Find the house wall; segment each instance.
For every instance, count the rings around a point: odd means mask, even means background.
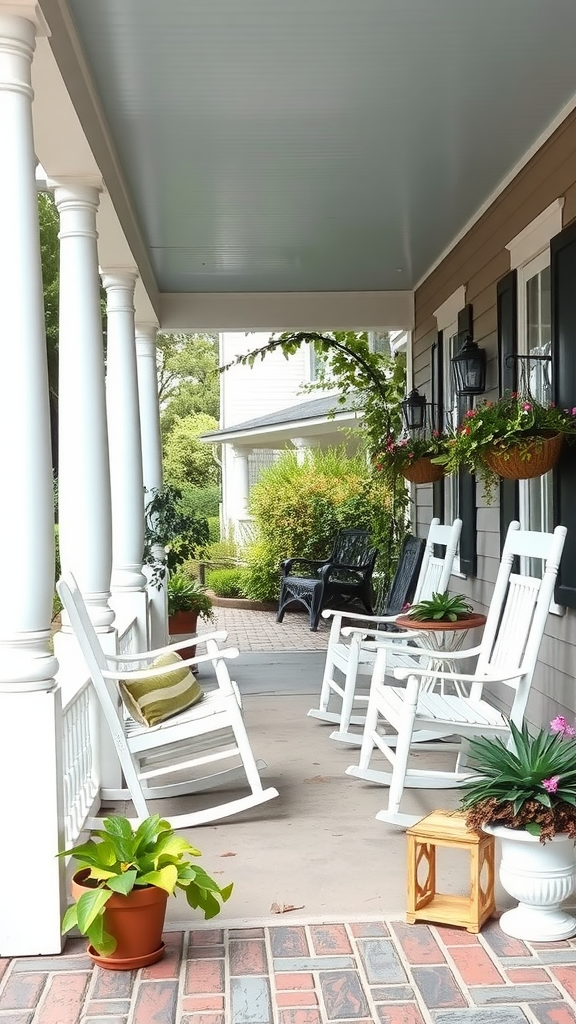
[[[413,369],[415,385],[431,397],[430,349],[438,334],[434,312],[463,284],[466,289],[466,303],[473,304],[474,338],[486,351],[488,359],[486,399],[498,396],[496,285],[510,269],[510,254],[505,246],[557,198],[564,197],[562,224],[564,228],[576,218],[576,112],[573,112],[550,137],[467,233],[415,291],[415,327],[413,337]],[[544,723],[555,714],[565,713],[572,719],[576,711],[576,611],[568,609],[563,616],[549,615],[529,707],[529,718],[536,723]],[[497,503],[487,508],[479,486],[477,492],[478,565],[476,578],[454,579],[452,589],[469,594],[478,610],[485,609],[490,600],[500,558],[499,512]],[[432,516],[432,486],[418,486],[415,498],[415,516],[418,533],[424,534]],[[573,523],[567,523],[568,529],[576,529],[576,508]]]
[[[259,359],[251,366],[234,365],[222,375],[220,428],[224,429],[319,396],[320,392],[313,394],[301,393],[302,383],[310,381],[312,367],[310,347],[305,344],[287,360],[281,352],[268,354],[263,361]],[[244,519],[239,498],[237,461],[232,444],[223,444],[222,449],[222,526],[225,531],[233,523],[238,535],[239,525]],[[270,338],[270,333],[221,332],[220,337],[220,365],[227,365],[239,355],[265,346]]]

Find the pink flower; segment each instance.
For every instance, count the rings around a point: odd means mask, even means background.
[[[554,776],[549,779],[542,781],[542,785],[545,790],[549,793],[556,793],[558,788],[558,784],[561,776]]]
[[[564,716],[558,716],[550,722],[550,728],[552,732],[560,734],[565,737],[572,738],[576,736],[576,729],[568,724]]]
[[[532,407],[530,403],[525,402],[522,407],[524,411],[531,411]]]
[[[573,416],[576,415],[576,407],[573,407],[571,411]]]
[[[476,414],[476,410],[468,410],[466,414],[466,418],[473,418]]]

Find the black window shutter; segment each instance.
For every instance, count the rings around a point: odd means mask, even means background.
[[[475,576],[477,571],[476,481],[475,476],[461,469],[458,475],[458,505],[462,526],[459,549],[460,555],[460,571],[467,576]],[[458,314],[458,340],[473,336],[473,312],[471,304],[467,304]],[[459,404],[459,421],[467,410],[468,402],[464,398]]]
[[[431,424],[432,428],[440,431],[444,429],[443,365],[443,335],[441,330],[437,335],[437,341],[433,343],[431,351],[431,375],[432,411]],[[433,483],[433,517],[438,517],[442,524],[444,520],[444,480]]]
[[[497,320],[498,342],[499,380],[500,396],[507,391],[514,392],[517,387],[517,362],[511,358],[517,354],[517,272],[513,269],[497,283]],[[500,545],[502,549],[510,522],[519,519],[519,486],[517,481],[502,479],[500,483]]]
[[[576,404],[576,222],[552,238],[550,245],[551,268],[552,336],[552,352],[555,401],[559,407],[572,409]],[[573,447],[565,444],[561,458],[554,475],[554,519],[556,524],[564,524],[568,529],[554,598],[560,605],[576,608],[576,459]]]

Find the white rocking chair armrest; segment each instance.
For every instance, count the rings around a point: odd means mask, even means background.
[[[200,634],[196,636],[190,636],[185,639],[153,650],[134,653],[129,653],[117,655],[106,654],[107,661],[118,662],[140,661],[152,659],[165,653],[176,652],[181,648],[185,648],[211,640],[224,642],[227,638],[227,631],[215,631],[213,632]]]
[[[366,621],[372,623],[394,623],[397,617],[396,615],[388,616],[369,615],[366,613],[355,613],[347,611],[328,609],[324,609],[321,614],[324,618],[340,616],[343,619],[358,621]]]
[[[125,672],[117,670],[102,670],[102,676],[107,679],[116,680],[144,680],[152,676],[157,677],[175,672],[175,664],[170,664],[165,666],[153,667]],[[231,659],[238,657],[239,653],[238,647],[220,649],[216,652],[191,658],[184,659],[177,665],[176,671],[187,666],[193,666],[215,661],[222,658]]]
[[[398,631],[388,633],[380,630],[367,629],[356,627],[344,627],[341,631],[343,636],[349,637],[355,634],[360,634],[365,637],[369,637],[379,642],[381,637],[383,642],[389,643],[392,645],[395,643],[394,636],[404,640],[407,638],[422,636],[423,630],[403,630],[399,627]]]
[[[440,671],[431,673],[430,669],[420,668],[421,667],[407,668],[399,667],[394,669],[394,677],[399,680],[406,680],[412,677],[424,677],[429,678],[432,673],[435,680],[439,680],[488,684],[509,681],[520,677],[525,674],[523,669],[518,669],[514,672],[510,673],[501,673],[485,675],[465,674],[446,672]]]

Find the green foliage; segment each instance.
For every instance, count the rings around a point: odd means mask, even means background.
[[[206,572],[206,582],[209,589],[219,596],[226,598],[234,598],[243,596],[243,590],[245,570],[241,568],[224,568],[220,569],[213,569]]]
[[[170,617],[180,612],[191,611],[208,620],[213,621],[212,601],[206,592],[206,588],[202,586],[196,578],[184,569],[180,569],[169,575],[167,585],[168,607],[168,613]]]
[[[181,503],[184,511],[188,514],[201,517],[212,518],[219,516],[220,496],[220,487],[214,484],[203,488],[198,488],[187,483],[183,483],[180,488],[182,495]]]
[[[215,916],[221,911],[220,901],[225,902],[231,896],[233,884],[222,887],[191,859],[200,857],[201,853],[173,830],[169,822],[156,814],[143,820],[135,832],[126,817],[114,816],[103,819],[103,828],[92,833],[97,838],[60,853],[59,857],[71,855],[78,865],[88,869],[89,873],[82,883],[93,887],[68,909],[62,922],[62,934],[77,926],[100,955],[109,956],[116,949],[116,938],[105,931],[105,907],[113,892],[126,896],[134,889],[153,886],[164,889],[171,896],[177,888],[185,892],[188,904],[194,909],[200,908],[207,920]]]
[[[524,829],[534,835],[539,835],[542,842],[563,830],[576,839],[576,749],[575,730],[567,726],[564,718],[560,717],[551,722],[553,732],[541,730],[532,737],[525,722],[520,730],[510,722],[512,745],[510,749],[500,737],[474,738],[469,741],[469,761],[476,769],[477,774],[465,783],[461,806],[467,812],[467,821],[470,827],[477,828],[486,823],[501,824],[514,828]]]
[[[263,472],[250,497],[250,510],[255,520],[256,538],[245,550],[247,568],[244,589],[247,597],[263,601],[276,599],[279,591],[279,564],[282,559],[296,555],[307,558],[322,559],[330,553],[336,533],[343,528],[363,528],[371,531],[375,546],[381,549],[377,569],[384,573],[385,586],[388,581],[394,556],[390,557],[393,528],[393,497],[383,483],[370,472],[362,456],[348,458],[342,449],[325,450],[317,449],[310,452],[303,463],[299,464],[296,453],[287,452]],[[398,547],[394,544],[393,551],[397,556]],[[406,530],[402,524],[402,538]]]
[[[194,557],[197,552],[208,540],[208,524],[205,518],[193,515],[185,510],[182,504],[182,495],[181,490],[166,484],[162,489],[154,489],[145,509],[145,546],[143,556],[143,563],[151,568],[150,582],[152,586],[160,587],[165,577],[167,567],[171,573],[180,565]],[[166,562],[159,559],[153,549],[158,545],[165,548],[167,555]]]
[[[392,435],[388,436],[382,449],[374,455],[374,469],[380,473],[390,486],[394,486],[396,479],[419,458],[426,457],[435,458],[444,453],[446,436],[438,431],[429,432],[424,431],[416,433],[410,433],[398,438]]]
[[[434,461],[443,466],[447,473],[456,473],[462,467],[478,475],[482,482],[487,503],[492,501],[499,478],[485,462],[485,455],[490,452],[509,453],[514,447],[521,460],[530,460],[534,438],[560,433],[570,441],[576,440],[576,408],[561,410],[552,405],[544,405],[529,397],[524,398],[515,393],[508,393],[496,402],[484,401],[467,413],[463,421],[447,439],[443,452]]]
[[[55,562],[55,582],[59,581],[61,574],[61,569],[59,545],[59,525],[55,523],[54,530]],[[62,610],[63,606],[57,591],[54,587],[52,614],[52,622]]]
[[[370,352],[367,332],[329,332],[301,331],[272,336],[267,345],[240,356],[221,370],[225,370],[236,363],[252,366],[257,359],[262,359],[270,352],[280,349],[287,358],[296,353],[303,344],[312,344],[320,357],[318,378],[304,390],[311,390],[337,387],[339,393],[335,401],[335,411],[350,396],[357,395],[359,409],[363,411],[361,425],[357,431],[371,459],[381,449],[383,439],[401,433],[402,421],[400,404],[405,394],[406,373],[404,358]]]
[[[176,420],[198,413],[203,413],[217,420],[219,416],[219,403],[220,381],[218,366],[218,336],[206,334],[180,334],[158,334],[157,338],[159,397],[162,409],[161,428],[164,437],[170,432]]]
[[[217,544],[220,540],[220,520],[219,516],[208,516],[207,518],[209,529],[209,544]]]
[[[218,429],[218,421],[204,413],[188,415],[175,420],[169,433],[165,434],[163,442],[163,457],[164,475],[167,483],[180,487],[185,484],[198,488],[205,488],[218,483],[220,469],[214,458],[213,446],[209,443],[198,440],[200,435]]]
[[[471,614],[473,610],[472,606],[462,594],[452,595],[447,591],[440,593],[433,593],[431,599],[418,602],[411,607],[408,613],[410,617],[420,621],[443,621],[454,622]]]

